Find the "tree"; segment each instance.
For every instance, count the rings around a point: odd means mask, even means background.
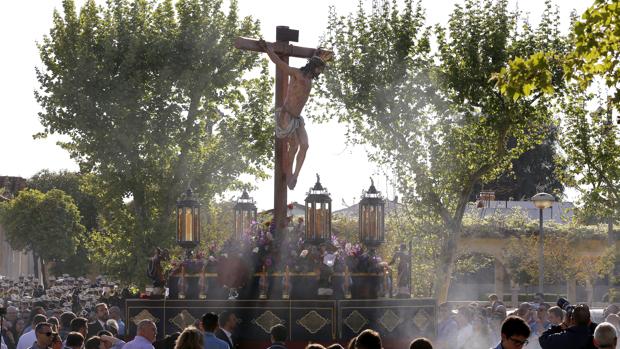
[[[620,48],[618,44],[620,37],[620,2],[616,0],[595,0],[592,6],[588,8],[574,24],[573,29],[573,37],[575,44],[574,50],[567,57],[567,78],[576,80],[583,91],[596,82],[596,78],[601,78],[609,88],[614,89],[612,101],[615,108],[620,111]]]
[[[95,197],[86,193],[81,189],[82,177],[79,173],[67,171],[54,172],[47,170],[41,170],[29,179],[27,184],[29,188],[38,190],[45,193],[53,189],[57,189],[61,190],[72,197],[81,215],[81,223],[85,228],[85,233],[77,236],[78,241],[76,252],[62,261],[54,262],[53,271],[56,274],[85,275],[88,271],[90,264],[86,242],[89,238],[89,233],[97,228],[97,205]]]
[[[436,27],[438,52],[433,56],[430,45],[430,29],[424,26],[424,12],[421,5],[406,1],[403,10],[399,11],[395,2],[374,3],[371,13],[365,13],[361,2],[357,14],[339,17],[332,9],[324,45],[334,48],[337,58],[324,81],[323,96],[327,98],[326,109],[330,115],[348,124],[350,141],[371,145],[370,159],[394,171],[399,188],[409,204],[418,206],[441,221],[444,229],[438,233],[441,246],[434,281],[434,294],[441,302],[446,300],[456,257],[456,243],[461,232],[463,216],[475,184],[493,179],[508,168],[511,161],[542,141],[553,122],[549,97],[539,93],[518,100],[504,96],[491,78],[505,68],[510,60],[519,56],[545,50],[566,51],[566,45],[557,28],[557,14],[549,4],[538,28],[534,30],[526,22],[520,25],[517,14],[508,11],[506,0],[467,0],[464,6],[456,5],[446,28]],[[551,81],[561,88],[562,65],[552,65]],[[509,147],[509,141],[514,141],[514,147]]]
[[[542,143],[527,151],[511,162],[509,170],[490,182],[477,185],[472,194],[471,201],[478,199],[478,194],[482,189],[494,191],[496,200],[528,200],[534,195],[539,192],[553,193],[557,197],[561,197],[564,191],[564,186],[560,177],[561,169],[557,163],[558,132],[558,127],[551,127]],[[511,143],[509,140],[509,147],[511,147]]]
[[[226,14],[222,9],[222,1],[188,0],[154,2],[143,0],[111,0],[101,7],[90,0],[77,12],[72,0],[64,0],[63,15],[55,11],[53,28],[39,45],[43,68],[36,70],[40,88],[35,95],[43,110],[39,116],[45,130],[40,136],[56,133],[69,136],[70,140],[61,144],[80,165],[81,173],[86,173],[84,189],[100,202],[100,229],[91,235],[90,247],[96,260],[103,266],[103,271],[114,274],[124,281],[144,281],[146,258],[157,244],[168,248],[174,240],[173,213],[176,199],[190,184],[206,206],[215,195],[240,184],[238,177],[244,173],[264,178],[266,165],[272,157],[271,90],[265,61],[260,65],[258,55],[235,50],[232,43],[237,36],[258,36],[259,25],[250,18],[238,18],[236,1],[232,1]],[[254,78],[245,79],[246,75],[258,67],[259,71]]]
[[[97,210],[95,197],[86,193],[81,189],[82,181],[82,175],[76,172],[72,172],[65,170],[55,172],[44,169],[33,175],[26,183],[29,188],[38,190],[45,193],[52,189],[57,189],[61,190],[73,198],[82,216],[81,222],[85,227],[87,231],[94,230],[97,226]]]
[[[79,235],[84,234],[85,228],[80,222],[80,213],[72,198],[59,189],[53,189],[45,193],[32,189],[25,189],[18,194],[16,198],[0,204],[0,221],[4,227],[7,235],[7,239],[13,248],[17,250],[32,251],[36,269],[38,272],[39,259],[42,266],[44,284],[47,284],[46,268],[50,262],[61,261],[68,258],[75,253]]]

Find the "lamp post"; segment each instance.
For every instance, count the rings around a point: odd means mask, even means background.
[[[331,240],[331,215],[332,211],[330,194],[328,193],[327,188],[323,188],[318,173],[317,176],[317,182],[309,191],[305,200],[306,211],[305,214],[306,223],[304,240],[311,243],[316,244]]]
[[[201,229],[200,220],[200,208],[201,204],[194,198],[192,190],[188,186],[188,188],[177,203],[177,244],[186,250],[186,259],[192,259],[193,250],[200,242],[200,233]]]
[[[543,210],[552,206],[555,199],[551,194],[545,193],[538,193],[531,198],[532,202],[534,203],[535,207],[539,209],[539,292],[544,294],[544,240],[543,217]]]
[[[385,209],[384,211],[385,203],[381,194],[374,186],[374,182],[371,177],[371,185],[367,191],[363,191],[361,200],[359,204],[359,228],[360,240],[367,246],[373,249],[381,245],[385,239],[385,228],[384,223]]]
[[[257,209],[254,200],[249,195],[245,189],[241,196],[237,201],[234,207],[234,236],[238,241],[249,228],[250,228],[253,221],[256,221],[257,213]]]

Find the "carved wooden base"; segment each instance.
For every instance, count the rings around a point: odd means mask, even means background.
[[[288,327],[291,341],[302,343],[310,341],[329,343],[337,341],[345,342],[367,328],[377,330],[385,341],[407,341],[419,336],[434,338],[436,331],[436,301],[432,299],[347,300],[299,300],[295,301],[273,300],[153,300],[131,299],[126,301],[127,326],[130,337],[135,335],[136,325],[142,319],[151,319],[157,323],[159,337],[179,331],[193,323],[207,312],[220,313],[225,310],[233,311],[240,322],[235,334],[240,343],[246,343],[245,348],[254,348],[260,343],[269,343],[269,329],[278,323]]]

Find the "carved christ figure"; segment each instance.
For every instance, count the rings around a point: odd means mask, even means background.
[[[326,63],[320,56],[316,55],[310,58],[305,66],[300,68],[291,67],[276,54],[272,46],[261,39],[258,45],[266,52],[273,63],[290,77],[286,97],[282,106],[275,111],[276,138],[286,139],[287,147],[283,166],[285,171],[287,185],[290,190],[294,189],[309,146],[304,120],[301,114],[310,94],[313,79],[317,78],[324,70]],[[293,160],[295,160],[295,165],[293,171]]]

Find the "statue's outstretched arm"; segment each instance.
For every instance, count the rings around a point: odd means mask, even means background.
[[[289,75],[293,75],[294,74],[293,69],[276,54],[273,49],[272,44],[269,44],[262,39],[260,39],[259,42],[259,46],[263,49],[264,49],[267,54],[271,60],[277,67],[281,69]]]

